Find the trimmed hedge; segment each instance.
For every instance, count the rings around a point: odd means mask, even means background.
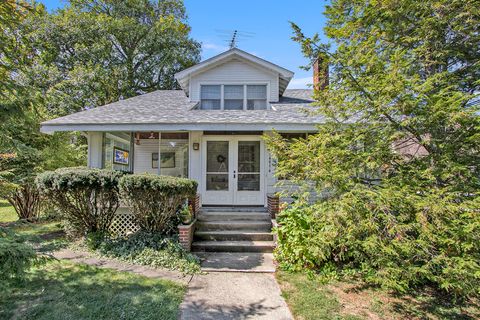
[[[107,232],[113,219],[114,215],[120,204],[118,184],[119,179],[125,174],[117,171],[79,167],[77,168],[63,168],[43,173],[37,176],[36,183],[39,189],[45,197],[54,203],[61,211],[62,216],[67,222],[75,234],[85,234],[91,232]]]
[[[188,198],[195,196],[198,186],[197,182],[189,179],[166,176],[160,176],[148,174],[140,175],[128,175],[124,176],[120,179],[119,186],[123,197],[131,207],[136,221],[142,230],[149,232],[157,232],[167,234],[174,231],[176,225],[179,221],[178,213],[180,208]]]

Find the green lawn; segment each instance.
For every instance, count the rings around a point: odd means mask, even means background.
[[[451,296],[441,296],[428,291],[420,292],[416,295],[395,296],[379,289],[368,288],[357,283],[338,282],[326,284],[313,277],[300,273],[289,273],[280,271],[276,274],[283,295],[296,319],[302,320],[341,319],[445,319],[480,319],[480,304],[476,301],[470,301],[464,304],[453,304]]]
[[[12,222],[18,220],[18,217],[14,209],[6,200],[0,199],[0,223],[7,223]]]
[[[130,273],[117,271],[63,261],[50,260],[47,264],[32,268],[27,274],[25,281],[12,281],[7,284],[0,283],[0,319],[33,319],[37,320],[74,319],[178,319],[179,307],[186,290],[185,286],[170,281],[158,279],[151,279]],[[33,244],[38,251],[49,251],[61,248],[68,244],[63,232],[62,224],[57,221],[31,223],[7,217],[14,209],[0,203],[1,220],[7,227],[24,236]]]
[[[177,319],[180,305],[185,292],[184,286],[166,280],[152,279],[124,272],[120,272],[83,265],[55,261],[29,271],[25,282],[16,284],[7,290],[0,291],[0,319],[39,319],[52,320],[59,319],[63,320],[70,319]]]

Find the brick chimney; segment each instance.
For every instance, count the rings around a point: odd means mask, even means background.
[[[322,54],[320,54],[318,58],[315,61],[313,65],[313,81],[314,89],[321,90],[325,89],[327,85],[328,87],[329,81],[329,70],[328,61],[326,55]]]

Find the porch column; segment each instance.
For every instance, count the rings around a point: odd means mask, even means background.
[[[102,168],[102,161],[103,156],[102,152],[103,146],[103,132],[88,132],[87,136],[88,146],[88,162],[87,164],[89,168]]]

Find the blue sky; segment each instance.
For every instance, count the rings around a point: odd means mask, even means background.
[[[228,49],[228,44],[224,41],[225,35],[220,31],[229,30],[237,30],[254,33],[253,37],[241,39],[238,44],[239,48],[270,61],[295,72],[295,76],[288,88],[306,88],[308,83],[312,83],[310,71],[301,70],[299,66],[306,64],[306,59],[302,56],[299,45],[290,39],[292,33],[288,21],[293,21],[303,28],[304,32],[308,35],[318,32],[322,35],[325,22],[323,14],[327,1],[317,0],[243,0],[239,1],[223,0],[184,0],[187,11],[189,24],[192,28],[191,36],[202,43],[202,59],[208,58]],[[40,0],[51,11],[64,5],[66,1],[58,0]]]

